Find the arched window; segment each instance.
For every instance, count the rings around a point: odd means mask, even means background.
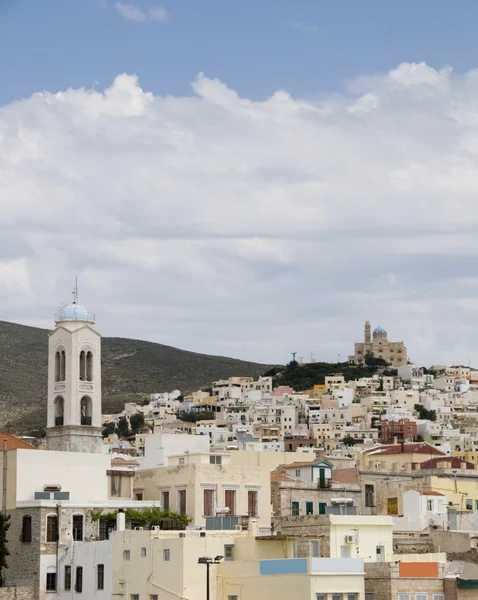
[[[80,404],[81,416],[80,414],[81,420],[81,425],[92,425],[92,402],[90,397],[84,396],[81,400]]]
[[[23,518],[22,524],[22,528],[21,541],[25,543],[30,543],[32,540],[32,519],[30,515],[25,515]]]
[[[54,403],[55,417],[55,426],[63,426],[64,424],[64,400],[62,396],[57,396],[55,399]]]
[[[79,377],[80,381],[85,381],[86,379],[86,354],[85,350],[80,352],[79,361]]]
[[[58,538],[58,519],[57,515],[49,515],[47,516],[46,539],[47,542],[57,542]]]
[[[55,382],[59,382],[60,380],[61,375],[60,362],[60,353],[58,350],[55,354]]]
[[[65,350],[62,350],[60,356],[60,381],[65,381],[66,379],[66,355]]]
[[[89,381],[93,381],[93,353],[90,351],[88,351],[86,357],[86,380]]]

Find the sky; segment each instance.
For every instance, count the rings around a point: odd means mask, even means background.
[[[345,360],[362,337],[364,320],[386,328],[392,341],[405,341],[412,361],[427,364],[478,364],[478,87],[478,3],[466,0],[387,3],[380,0],[240,0],[185,0],[118,2],[110,0],[0,0],[0,319],[51,328],[56,307],[68,298],[78,275],[80,302],[97,315],[97,328],[104,335],[145,339],[195,351],[272,363],[289,361],[291,352],[324,361]]]

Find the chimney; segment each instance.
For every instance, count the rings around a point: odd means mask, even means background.
[[[123,510],[124,509],[119,509],[116,519],[116,527],[117,531],[125,531],[125,514]]]

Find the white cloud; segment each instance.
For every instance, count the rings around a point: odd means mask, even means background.
[[[138,22],[142,22],[150,20],[154,21],[165,22],[169,20],[169,16],[166,10],[160,6],[151,8],[145,11],[140,7],[134,4],[127,4],[120,2],[116,2],[115,7],[118,13],[125,19]]]
[[[461,76],[425,65],[403,64],[383,75],[364,78],[350,86],[361,93],[335,94],[316,102],[300,100],[280,90],[262,102],[245,99],[221,81],[198,75],[191,97],[156,96],[142,89],[136,76],[120,75],[106,91],[80,89],[38,94],[0,109],[0,318],[42,325],[71,288],[75,274],[79,276],[81,300],[96,314],[102,334],[138,337],[205,352],[269,361],[288,360],[290,350],[324,359],[345,358],[362,334],[362,322],[367,318],[388,328],[391,339],[405,339],[412,358],[430,363],[471,361],[478,365],[477,337],[478,131],[475,101],[478,84],[477,71]]]

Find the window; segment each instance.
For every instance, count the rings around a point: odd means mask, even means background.
[[[445,600],[445,598],[444,594],[438,593],[432,595],[432,600]]]
[[[398,596],[398,600],[411,600],[411,594],[409,593],[399,593]]]
[[[56,572],[51,572],[53,573],[47,573],[46,576],[46,591],[49,592],[55,592],[56,590]]]
[[[170,492],[168,491],[163,491],[162,494],[162,506],[163,510],[169,510],[170,508]]]
[[[22,524],[22,528],[21,541],[25,543],[30,543],[32,540],[32,519],[30,515],[25,515],[23,518]]]
[[[214,489],[204,489],[203,494],[203,516],[214,516]]]
[[[319,515],[321,515],[326,514],[326,510],[327,504],[326,502],[319,502]]]
[[[232,545],[225,545],[224,548],[224,560],[227,561],[233,561],[234,559],[234,546]]]
[[[296,469],[295,471],[295,475],[296,477],[300,477],[300,473],[301,473],[300,469]]]
[[[138,501],[142,501],[143,499],[143,492],[135,492],[134,495],[134,499]]]
[[[151,595],[150,595],[149,599],[152,600],[158,600],[158,596],[157,594],[153,594]]]
[[[99,520],[99,536],[100,540],[108,540],[111,532],[115,530],[116,526],[115,521],[101,518]]]
[[[47,515],[47,521],[46,542],[58,542],[58,519],[56,515]]]
[[[228,595],[228,600],[238,600],[238,596],[236,595]]]
[[[63,426],[64,422],[64,398],[61,396],[57,396],[54,401],[55,426]]]
[[[370,484],[365,484],[365,507],[373,507],[374,505],[374,486]]]
[[[212,455],[210,455],[210,464],[222,465],[222,456]]]
[[[433,500],[429,499],[427,501],[427,510],[430,512],[434,511],[433,510]]]
[[[229,508],[229,516],[233,516],[236,515],[236,490],[225,490],[225,506]]]
[[[76,541],[83,541],[83,515],[73,515],[73,540]]]
[[[124,550],[123,553],[123,560],[128,561],[130,560],[130,550]]]
[[[184,465],[185,463],[185,458],[181,457],[180,459],[179,457],[179,465]]]
[[[76,590],[77,594],[82,592],[83,584],[83,567],[79,566],[76,569],[75,592]]]
[[[64,590],[66,591],[71,590],[71,567],[70,565],[66,565],[64,569]]]
[[[299,516],[300,510],[298,501],[294,501],[290,504],[292,504],[292,511],[291,509],[292,516]]]
[[[306,515],[313,515],[314,512],[313,507],[313,502],[309,501],[308,501],[305,503],[306,507]]]
[[[342,598],[341,594],[332,594],[332,600],[342,600]]]
[[[315,558],[320,558],[322,554],[321,549],[321,540],[311,540],[310,543],[310,557]]]
[[[316,596],[316,600],[326,600],[326,596],[323,594],[317,594]]]
[[[357,595],[355,594],[347,594],[347,600],[355,600],[357,599]]]
[[[248,490],[248,515],[251,517],[257,517],[258,515],[258,492],[255,490]]]
[[[97,589],[99,590],[103,590],[104,588],[104,577],[105,573],[104,568],[104,564],[98,564],[97,567]]]
[[[93,381],[93,353],[90,351],[88,351],[86,357],[86,380],[89,381]]]
[[[131,594],[130,598],[132,599],[130,600],[139,600],[140,598],[139,594]]]
[[[163,560],[166,561],[170,561],[170,549],[164,549],[163,552]]]
[[[141,550],[141,557],[145,557],[147,556],[147,552],[146,547],[142,547]]]
[[[372,593],[365,593],[365,600],[375,600],[374,598],[374,594]]]
[[[428,594],[426,593],[416,593],[415,596],[415,600],[428,600]]]
[[[182,514],[186,514],[186,490],[179,490],[178,493],[178,501],[179,513]]]
[[[473,508],[473,500],[471,499],[466,499],[466,509],[468,510],[472,510]]]

